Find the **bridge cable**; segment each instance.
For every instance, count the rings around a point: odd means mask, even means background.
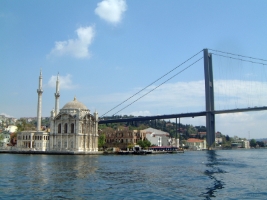
[[[256,60],[267,61],[267,60],[261,59],[262,58],[257,58],[246,56],[241,55],[237,54],[229,53],[230,52],[225,52],[217,50],[209,49],[209,50],[222,53],[236,56],[247,58]]]
[[[156,87],[146,93],[131,103],[124,107],[120,110],[118,111],[114,114],[112,115],[114,116],[118,113],[131,105],[139,100],[145,96],[158,88],[162,85],[166,83],[166,82],[170,80],[184,71],[199,61],[204,57],[202,57],[196,61],[182,70],[177,73],[162,83]]]
[[[212,53],[212,55],[220,56],[223,57],[233,59],[242,61],[247,62],[253,63],[256,64],[267,65],[267,63],[253,62],[255,61],[246,60],[232,57],[228,56],[220,55],[221,54]]]
[[[108,111],[101,116],[102,117],[104,116],[111,111],[118,107],[132,98],[138,94],[146,89],[150,86],[157,82],[158,81],[172,72],[176,69],[178,68],[193,58],[203,51],[202,49],[201,51],[200,51],[185,61],[168,72],[156,80],[145,87],[128,98],[119,104]]]

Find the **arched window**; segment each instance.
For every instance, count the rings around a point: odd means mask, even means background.
[[[72,122],[71,127],[71,133],[74,133],[74,124]]]
[[[61,124],[58,124],[58,133],[61,133]]]
[[[64,125],[64,133],[67,133],[67,129],[68,127],[66,122]]]

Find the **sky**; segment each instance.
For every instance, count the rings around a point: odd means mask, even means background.
[[[145,116],[204,111],[205,107],[203,56],[202,50],[207,48],[215,50],[264,59],[253,61],[266,64],[267,56],[267,2],[263,0],[249,1],[244,0],[224,1],[198,0],[184,1],[170,0],[166,1],[158,0],[99,0],[59,1],[45,0],[35,1],[31,0],[15,1],[1,0],[0,5],[0,49],[1,53],[0,58],[0,113],[12,117],[35,117],[37,113],[37,94],[39,74],[41,69],[43,78],[42,117],[48,117],[55,104],[54,98],[56,77],[59,73],[60,85],[60,108],[75,98],[86,105],[91,112],[97,111],[100,116],[111,110],[107,115],[126,115]],[[225,109],[262,106],[267,106],[267,66],[213,55],[214,84],[215,92],[215,109]],[[216,115],[216,130],[226,135],[250,138],[267,138],[266,124],[267,116],[267,111],[230,114],[224,114]],[[181,118],[181,124],[205,125],[205,117]],[[148,87],[115,109],[110,110],[146,87]],[[198,55],[178,68],[178,66],[196,54]],[[162,78],[161,77],[173,69],[173,71]]]

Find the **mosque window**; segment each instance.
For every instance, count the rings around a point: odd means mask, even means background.
[[[73,148],[73,140],[71,143],[71,148]]]
[[[58,133],[61,133],[61,124],[58,124]]]
[[[67,133],[67,127],[68,129],[67,124],[68,123],[65,123],[64,126],[64,133]]]
[[[74,133],[74,124],[72,122],[71,127],[71,133]]]

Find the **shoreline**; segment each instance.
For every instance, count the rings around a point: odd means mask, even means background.
[[[67,151],[62,152],[48,151],[28,151],[10,150],[0,150],[0,154],[29,154],[46,155],[125,155],[123,154],[119,154],[119,152],[108,152],[104,151],[92,152],[83,152],[73,151],[65,152]],[[150,155],[153,154],[162,154],[181,153],[185,153],[183,152],[178,152],[180,151],[175,152],[165,151],[153,151],[152,153],[151,151]],[[124,154],[127,155],[135,155],[132,153],[128,153],[130,154]],[[145,155],[149,155],[149,154],[145,154]]]

